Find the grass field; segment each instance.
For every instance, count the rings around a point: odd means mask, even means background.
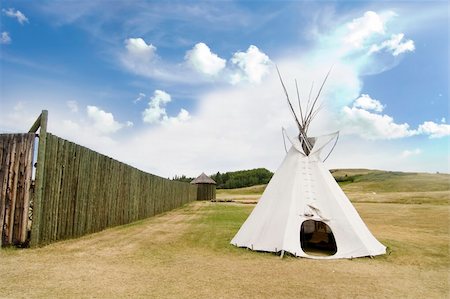
[[[355,188],[366,181],[344,184],[344,188],[362,217],[374,235],[389,248],[390,254],[373,258],[322,261],[294,258],[286,255],[283,259],[271,253],[259,253],[230,246],[229,242],[253,208],[249,204],[197,202],[159,216],[124,226],[114,228],[78,239],[61,242],[37,249],[0,249],[0,298],[92,297],[111,298],[123,297],[150,298],[449,298],[449,290],[449,192],[445,180],[436,189],[436,177],[428,191],[426,185],[419,189],[394,191],[396,182],[388,181],[394,189],[390,190],[374,189],[373,183]],[[232,196],[258,196],[265,187],[261,186],[242,190],[234,190]],[[421,198],[410,201],[408,193],[415,197],[419,191]],[[368,200],[369,193],[375,196]]]

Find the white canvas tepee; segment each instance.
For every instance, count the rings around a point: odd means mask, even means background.
[[[289,139],[292,145],[283,161],[266,188],[251,214],[231,241],[233,245],[259,251],[276,252],[288,252],[296,256],[319,259],[351,258],[384,254],[387,249],[371,233],[347,197],[336,182],[330,172],[324,167],[321,154],[327,144],[332,141],[336,134],[314,138],[307,138],[307,130],[311,121],[319,110],[314,108],[326,79],[327,75],[314,101],[309,101],[304,114],[299,101],[301,120],[297,117],[280,76],[288,101],[300,131],[299,138]]]

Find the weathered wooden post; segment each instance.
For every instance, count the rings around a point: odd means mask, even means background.
[[[42,204],[43,192],[45,155],[46,149],[47,126],[48,118],[48,111],[44,109],[29,131],[31,133],[36,133],[40,127],[39,136],[38,151],[36,171],[35,178],[35,188],[33,200],[33,214],[31,231],[31,235],[30,246],[36,246],[39,244],[40,236],[40,223],[42,211],[41,212]]]

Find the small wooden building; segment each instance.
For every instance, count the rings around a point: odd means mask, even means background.
[[[197,186],[197,200],[208,200],[215,199],[216,197],[216,182],[205,174],[206,173],[202,173],[202,174],[192,181],[191,180],[191,184],[196,184]]]

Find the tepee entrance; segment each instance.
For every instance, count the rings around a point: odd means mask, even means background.
[[[308,137],[308,128],[322,106],[316,104],[328,74],[314,99],[309,99],[304,110],[298,98],[300,114],[298,118],[280,75],[280,78],[289,106],[299,130],[297,138],[290,138],[282,131],[292,145],[278,169],[272,178],[251,214],[231,241],[233,245],[259,251],[278,252],[288,252],[296,256],[319,259],[352,258],[385,254],[386,248],[371,233],[349,200],[322,162],[329,156],[322,158],[324,148],[334,140],[336,145],[338,133],[315,137]]]
[[[300,231],[300,240],[302,249],[305,253],[310,255],[327,256],[331,256],[335,254],[337,250],[335,239],[332,231],[326,223],[319,221],[311,220],[307,220],[302,223]]]

